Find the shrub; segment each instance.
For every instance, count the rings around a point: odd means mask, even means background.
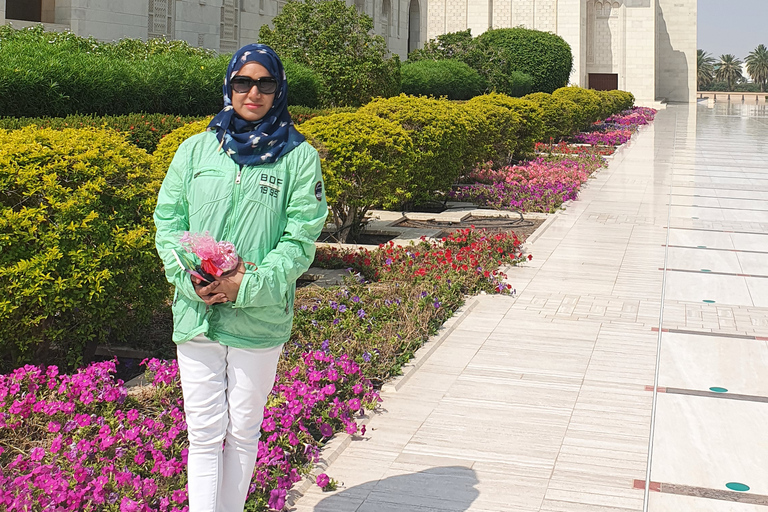
[[[635,99],[632,93],[625,91],[617,90],[609,91],[609,93],[615,97],[618,102],[618,108],[622,111],[631,109],[634,105]]]
[[[528,74],[517,71],[512,71],[506,74],[500,74],[496,77],[494,85],[495,91],[503,93],[513,97],[521,97],[531,92],[534,88],[534,79]]]
[[[160,139],[175,129],[198,119],[198,117],[188,116],[171,116],[164,114],[153,114],[138,113],[133,114],[114,116],[72,115],[62,118],[0,118],[0,128],[12,130],[31,125],[35,125],[41,128],[49,128],[56,129],[93,127],[98,128],[110,128],[125,135],[128,141],[150,153],[154,152]]]
[[[445,60],[422,60],[403,64],[401,71],[401,88],[403,93],[410,95],[420,95],[438,97],[446,97],[452,100],[466,100],[483,93],[487,87],[485,80],[473,69],[461,61],[447,59]]]
[[[317,108],[313,108],[301,106],[289,106],[288,110],[294,123],[297,125],[316,117],[328,115],[335,113],[349,113],[358,111],[356,107]]]
[[[449,101],[402,95],[386,99],[376,99],[357,111],[361,114],[372,114],[398,123],[407,131],[413,142],[415,155],[409,178],[406,182],[412,201],[416,203],[432,199],[436,192],[447,192],[466,166],[473,165],[468,160],[474,156],[469,150],[470,115],[466,109]]]
[[[274,30],[267,25],[262,26],[259,33],[259,41],[270,46],[283,57],[312,69],[319,75],[324,87],[324,103],[334,106],[357,106],[365,103],[375,96],[392,96],[400,91],[400,64],[397,56],[387,59],[388,50],[383,37],[371,35],[374,20],[362,13],[358,13],[354,6],[347,7],[342,0],[308,0],[304,2],[288,2],[280,14],[273,19]]]
[[[570,100],[552,96],[546,93],[534,93],[521,98],[535,103],[540,107],[543,124],[542,135],[541,140],[548,142],[552,140],[557,141],[570,135],[575,131],[576,127],[575,119],[578,114],[578,106]]]
[[[515,71],[530,75],[533,81],[532,92],[551,92],[566,85],[571,73],[573,60],[570,47],[561,37],[551,33],[516,27],[518,28],[490,29],[476,38],[474,47],[469,53],[466,62],[479,71],[497,91],[512,95],[516,92],[507,89],[510,74]]]
[[[122,341],[131,326],[142,323],[167,299],[169,290],[156,254],[151,234],[151,216],[162,176],[151,171],[150,158],[146,152],[129,144],[116,132],[91,129],[43,130],[34,126],[14,131],[0,131],[0,209],[0,342],[3,366],[12,367],[28,362],[65,361],[71,366],[81,363],[85,347],[108,341]]]
[[[285,59],[283,63],[288,84],[288,101],[289,105],[299,105],[307,107],[317,107],[321,104],[322,86],[320,78],[313,70],[304,65]]]
[[[555,98],[569,100],[576,104],[578,108],[575,118],[576,123],[575,127],[578,130],[587,128],[590,124],[599,120],[602,112],[601,100],[599,96],[595,91],[575,86],[571,86],[558,89],[551,94]]]
[[[519,115],[519,119],[518,130],[515,138],[517,142],[515,154],[521,156],[533,150],[534,144],[541,140],[544,127],[542,117],[541,110],[536,103],[526,100],[517,98],[513,98],[503,94],[494,93],[476,97],[470,100],[466,103],[466,107],[470,109],[476,107],[480,107],[484,104],[489,104],[499,106],[515,112]]]
[[[408,197],[408,191],[403,187],[407,182],[409,168],[414,159],[413,143],[404,129],[397,123],[365,113],[338,113],[302,123],[301,130],[321,153],[327,200],[333,213],[340,241],[355,241],[362,227],[366,212],[379,203],[388,206],[400,203]]]
[[[469,148],[471,156],[468,167],[478,163],[492,162],[508,163],[518,151],[520,142],[519,138],[523,121],[520,112],[489,102],[475,101],[461,106],[469,113],[470,127],[469,139],[475,142]]]
[[[442,34],[433,39],[429,40],[422,49],[417,49],[411,52],[408,56],[408,60],[412,62],[424,60],[458,59],[466,62],[470,53],[474,46],[474,40],[471,34],[471,29],[457,32]]]
[[[48,33],[41,28],[18,30],[3,27],[0,37],[0,115],[19,117],[65,116],[76,114],[119,115],[140,112],[198,116],[214,114],[222,108],[221,84],[229,59],[228,55],[217,56],[212,52],[191,47],[182,41],[151,40],[147,42],[127,39],[116,43],[104,43],[66,33]],[[320,101],[321,85],[317,76],[299,64],[287,63],[286,68],[290,91],[289,103],[317,106]]]
[[[173,131],[164,137],[157,146],[157,148],[153,155],[152,166],[154,174],[161,177],[165,175],[176,152],[181,144],[188,138],[205,131],[212,118],[209,117],[204,119],[191,123],[185,125]]]

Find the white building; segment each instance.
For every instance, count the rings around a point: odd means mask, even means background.
[[[475,36],[490,28],[521,26],[557,33],[570,44],[574,55],[574,67],[571,82],[585,87],[618,88],[631,91],[640,100],[694,101],[696,90],[696,0],[345,0],[374,18],[375,32],[384,36],[391,51],[405,60],[408,52],[440,34],[471,28]],[[190,45],[231,52],[243,44],[257,41],[260,25],[269,24],[285,4],[286,0],[0,0],[0,24],[10,22],[17,27],[41,23],[54,30],[70,30],[79,35],[110,41],[126,37],[144,39],[161,36],[188,41]]]

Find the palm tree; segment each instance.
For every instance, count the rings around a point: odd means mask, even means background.
[[[761,92],[765,92],[765,86],[768,81],[768,49],[765,45],[761,44],[752,52],[751,52],[745,60],[746,65],[746,69],[748,73],[756,83],[759,83]]]
[[[713,66],[715,61],[710,54],[700,49],[697,52],[697,86],[699,90],[702,90],[712,82],[714,78],[713,76],[714,70]]]
[[[742,62],[733,55],[731,54],[725,54],[720,56],[720,61],[714,65],[715,75],[715,79],[727,82],[728,87],[728,91],[733,91],[733,84],[740,78],[742,78]]]

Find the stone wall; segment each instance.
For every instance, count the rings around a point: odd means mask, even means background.
[[[193,46],[229,52],[244,44],[258,41],[258,33],[261,26],[270,23],[285,4],[287,0],[28,0],[42,2],[42,18],[48,28],[55,30],[71,29],[77,35],[108,41],[129,37],[145,40],[149,37],[165,36],[174,39],[183,40]],[[386,37],[391,52],[405,59],[407,55],[409,12],[410,0],[346,0],[347,5],[359,4],[366,13],[374,19],[376,33]],[[6,24],[6,0],[0,0],[0,24]],[[14,21],[14,26],[21,27],[37,24],[33,22]],[[385,17],[384,6],[389,1],[389,15]],[[162,19],[162,12],[168,13],[167,21]],[[426,28],[426,20],[422,15],[422,24]]]

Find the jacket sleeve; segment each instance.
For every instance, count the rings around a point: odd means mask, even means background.
[[[276,247],[268,253],[256,270],[247,270],[241,283],[237,298],[233,306],[237,308],[270,306],[282,304],[297,279],[310,267],[315,255],[315,242],[321,233],[328,212],[319,156],[313,147],[308,155],[300,162],[296,185],[293,189],[287,205],[287,222],[286,227]]]
[[[163,262],[167,280],[176,287],[177,291],[192,300],[203,302],[195,291],[190,277],[178,264],[170,249],[174,249],[178,252],[183,250],[179,241],[184,231],[189,230],[188,205],[185,193],[184,183],[189,163],[189,155],[186,144],[182,144],[177,151],[171,163],[160,190],[154,216],[156,228],[156,249]]]

